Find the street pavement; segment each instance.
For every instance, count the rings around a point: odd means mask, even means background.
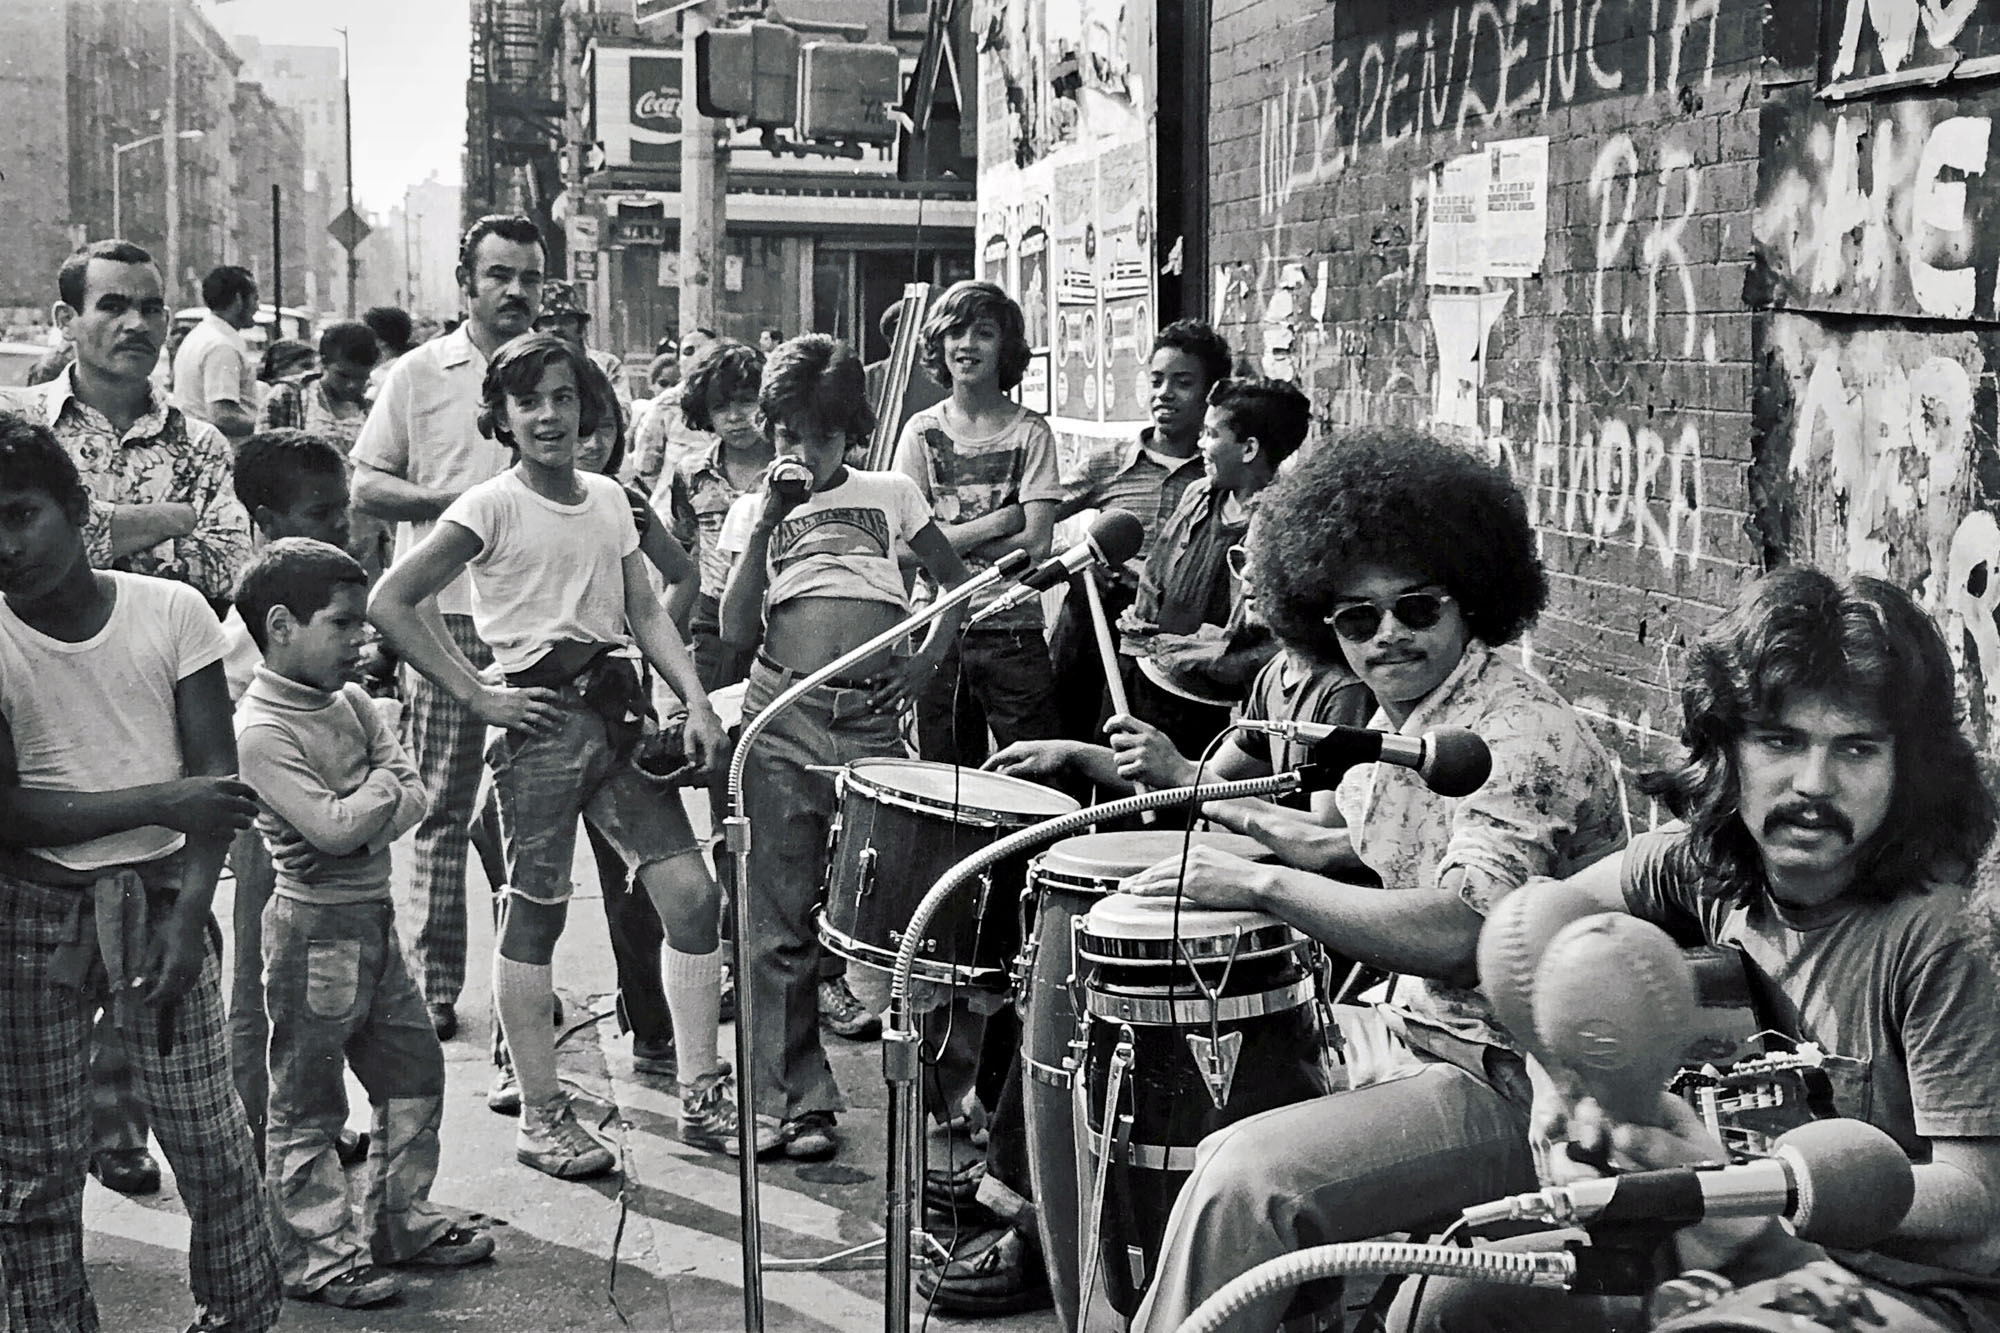
[[[447,1096],[435,1197],[451,1207],[491,1217],[499,1247],[492,1263],[455,1273],[410,1275],[396,1304],[358,1312],[287,1300],[280,1330],[421,1333],[568,1333],[712,1333],[743,1328],[738,1180],[733,1160],[682,1146],[677,1140],[678,1104],[669,1085],[633,1073],[629,1041],[610,1019],[577,1032],[561,1049],[562,1074],[577,1092],[580,1109],[627,1163],[622,1181],[560,1182],[514,1162],[514,1121],[488,1111],[491,929],[484,884],[474,859],[470,982],[459,1006],[461,1031],[447,1046]],[[835,1069],[852,1109],[841,1117],[843,1153],[830,1164],[766,1163],[759,1167],[766,1254],[801,1257],[821,1255],[882,1236],[885,1142],[879,1045],[828,1038]],[[127,1200],[90,1181],[85,1198],[86,1262],[106,1330],[181,1330],[192,1315],[186,1283],[187,1221],[169,1170],[159,1195]],[[765,1274],[766,1328],[775,1333],[858,1333],[882,1329],[883,1267],[875,1256],[860,1271]],[[554,968],[570,1022],[610,1010],[614,974],[594,868],[580,838],[576,896]],[[1052,1313],[965,1322],[933,1314],[930,1327],[1037,1333],[1057,1328]],[[350,1078],[351,1124],[366,1126],[365,1100]],[[397,847],[399,913],[409,917],[401,892],[408,848]],[[215,905],[219,921],[230,921],[226,878]],[[916,1299],[912,1326],[922,1326],[924,1305]],[[725,1059],[734,1034],[724,1031]]]

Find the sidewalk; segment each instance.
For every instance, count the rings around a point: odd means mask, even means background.
[[[447,1045],[447,1096],[436,1197],[451,1206],[495,1218],[498,1252],[492,1264],[447,1275],[411,1274],[400,1302],[374,1310],[346,1311],[288,1300],[279,1329],[404,1333],[582,1333],[719,1333],[742,1328],[737,1173],[733,1160],[682,1147],[677,1140],[677,1102],[668,1086],[633,1074],[629,1046],[611,1019],[577,1034],[562,1048],[562,1073],[580,1092],[579,1108],[627,1160],[622,1232],[619,1179],[565,1184],[514,1162],[514,1121],[487,1111],[491,926],[475,861],[470,981],[459,1006],[461,1033]],[[831,1164],[766,1163],[759,1167],[766,1253],[800,1257],[824,1254],[881,1235],[885,1151],[879,1046],[829,1039],[830,1053],[852,1110],[841,1117],[844,1152]],[[180,1331],[192,1315],[185,1277],[187,1225],[170,1173],[159,1195],[131,1201],[89,1182],[86,1198],[86,1258],[105,1329]],[[774,1333],[874,1333],[882,1328],[882,1266],[852,1272],[765,1275],[766,1327]],[[579,861],[571,917],[554,962],[570,1023],[610,1008],[613,968],[594,871],[585,852]],[[933,1314],[930,1327],[1033,1333],[1057,1328],[1052,1313],[964,1322]],[[216,908],[219,920],[230,920],[225,879]],[[921,1300],[913,1303],[913,1328],[924,1322]],[[364,1102],[350,1078],[350,1096],[358,1109]]]

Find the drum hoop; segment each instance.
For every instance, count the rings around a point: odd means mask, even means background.
[[[880,804],[926,815],[943,817],[952,824],[980,828],[1025,828],[1070,811],[1049,815],[1011,811],[970,804],[942,802],[875,783],[850,768],[843,773],[844,781],[854,790]]]
[[[914,962],[910,974],[911,978],[946,985],[961,985],[987,990],[1006,990],[1011,982],[1005,967],[953,965],[920,956]],[[822,908],[815,913],[818,934],[823,944],[850,960],[887,971],[894,971],[898,954],[859,940],[833,926]],[[852,954],[842,953],[843,949],[853,950]]]
[[[1120,1147],[1114,1146],[1112,1156],[1118,1164],[1141,1169],[1177,1172],[1192,1172],[1197,1164],[1198,1155],[1196,1147],[1188,1146],[1130,1142]],[[1093,1166],[1101,1157],[1099,1145],[1102,1135],[1101,1126],[1089,1125],[1088,1155]]]
[[[1225,961],[1233,957],[1239,962],[1269,957],[1304,948],[1306,941],[1291,927],[1279,921],[1238,935],[1222,934],[1195,936],[1140,938],[1105,936],[1082,929],[1077,932],[1077,954],[1092,962],[1144,966],[1185,966],[1181,951],[1197,961]]]
[[[1091,1017],[1149,1027],[1205,1027],[1211,1022],[1241,1021],[1299,1009],[1313,1002],[1314,984],[1309,976],[1289,985],[1260,992],[1220,997],[1213,1006],[1204,998],[1167,1000],[1148,996],[1133,996],[1109,993],[1094,986],[1086,989],[1086,1011]]]
[[[1032,1081],[1065,1091],[1071,1090],[1074,1074],[1073,1069],[1066,1067],[1057,1067],[1028,1057],[1024,1054],[1022,1058],[1024,1073]]]
[[[1122,879],[1145,869],[1143,865],[1121,875],[1111,876],[1090,876],[1050,870],[1038,862],[1030,866],[1030,881],[1031,891],[1039,890],[1044,885],[1061,890],[1089,894],[1096,897],[1105,897],[1118,891],[1118,885]]]

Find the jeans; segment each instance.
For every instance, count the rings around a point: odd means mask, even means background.
[[[402,958],[389,900],[323,906],[275,895],[264,910],[263,942],[268,971],[266,995],[271,1027],[266,1186],[284,1286],[294,1294],[310,1293],[362,1264],[406,1260],[446,1233],[456,1220],[428,1199],[438,1166],[445,1062],[423,1000]],[[359,1224],[336,1146],[348,1112],[343,1069],[351,1064],[375,1111]]]
[[[821,952],[812,917],[826,871],[832,822],[837,809],[832,775],[817,770],[868,757],[902,757],[904,751],[894,714],[868,712],[863,691],[821,688],[787,709],[755,740],[744,765],[744,803],[752,834],[749,857],[751,938],[739,941],[748,974],[737,982],[752,1002],[754,1110],[783,1120],[810,1112],[841,1110],[843,1104],[821,1040],[817,998]],[[745,725],[793,682],[794,675],[759,664],[753,667],[745,700]]]
[[[1489,1077],[1481,1078],[1452,1063],[1432,1060],[1388,1080],[1251,1117],[1208,1137],[1199,1147],[1195,1168],[1175,1202],[1150,1290],[1131,1327],[1144,1333],[1171,1333],[1205,1300],[1226,1283],[1260,1263],[1308,1247],[1413,1230],[1454,1217],[1466,1206],[1534,1188],[1535,1177],[1527,1140],[1527,1111],[1532,1097],[1519,1058],[1491,1048]],[[1278,1325],[1292,1296],[1287,1291],[1250,1304],[1225,1326],[1233,1333],[1262,1333]]]
[[[916,701],[919,746],[922,759],[976,766],[988,756],[988,730],[1001,748],[1019,740],[1053,739],[1061,733],[1062,723],[1056,709],[1055,686],[1046,644],[1038,628],[969,630],[955,641]]]

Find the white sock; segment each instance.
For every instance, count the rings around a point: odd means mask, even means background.
[[[690,1085],[718,1068],[717,1043],[720,1003],[720,980],[723,954],[719,948],[703,954],[683,953],[669,944],[665,947],[664,989],[675,1035],[679,1082]]]
[[[524,1105],[543,1106],[556,1098],[559,1093],[551,1019],[552,967],[515,961],[495,951],[493,971],[493,986],[496,1013],[512,1058]]]

